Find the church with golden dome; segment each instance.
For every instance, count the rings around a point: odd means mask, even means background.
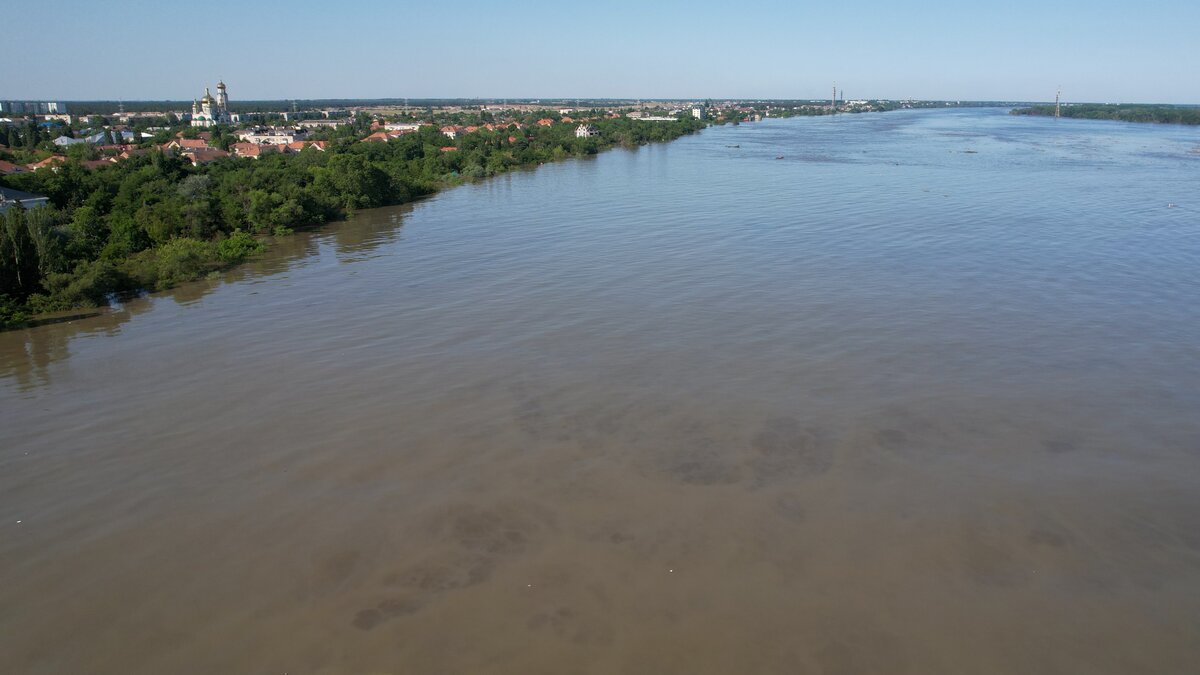
[[[217,94],[215,99],[206,86],[204,98],[199,101],[193,101],[191,120],[191,127],[210,127],[220,124],[224,125],[235,124],[239,121],[238,115],[230,113],[228,107],[228,96],[225,83],[222,81],[217,84]]]

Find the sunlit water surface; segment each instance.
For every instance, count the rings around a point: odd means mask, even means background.
[[[910,111],[713,128],[673,143],[551,165],[448,191],[416,205],[363,212],[348,222],[282,241],[260,262],[89,318],[0,335],[0,673],[1196,673],[1200,650],[1200,130],[1178,127],[1009,117],[1003,110]]]

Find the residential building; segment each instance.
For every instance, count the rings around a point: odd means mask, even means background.
[[[586,138],[598,136],[600,132],[598,128],[592,125],[584,124],[580,124],[575,131],[575,136],[578,138]]]
[[[706,119],[707,115],[706,110],[703,106],[696,106],[691,109],[691,113],[694,118],[702,120]]]
[[[311,147],[315,148],[320,151],[325,151],[328,144],[328,141],[311,141],[305,140],[303,141],[296,141],[285,146],[289,152],[299,152],[306,148]]]
[[[35,163],[28,164],[27,168],[31,170],[36,170],[44,168],[49,168],[54,171],[57,171],[57,165],[66,162],[66,157],[62,155],[51,155],[50,157]]]
[[[181,157],[190,161],[195,166],[209,163],[221,158],[228,157],[230,153],[214,148],[207,148],[200,150],[191,150],[180,153]]]
[[[28,170],[26,167],[10,162],[4,160],[0,160],[0,175],[6,175],[27,172]]]
[[[262,144],[285,145],[305,139],[308,133],[305,129],[296,127],[257,127],[237,133],[240,141]]]
[[[162,151],[167,154],[182,154],[189,151],[199,151],[206,150],[210,148],[209,144],[204,139],[199,139],[175,138],[159,146]]]
[[[17,206],[27,209],[45,205],[49,202],[48,197],[31,193],[24,192],[4,187],[0,187],[0,214],[15,206]]]
[[[396,131],[408,133],[417,132],[422,125],[418,123],[387,123],[382,127],[387,131]]]
[[[309,129],[326,128],[333,128],[345,125],[350,124],[351,120],[344,118],[340,119],[318,119],[297,121],[296,126]]]
[[[247,142],[234,143],[231,147],[234,156],[258,159],[264,154],[281,151],[288,146],[280,145],[262,144]]]

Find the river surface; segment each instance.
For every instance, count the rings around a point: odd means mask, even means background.
[[[228,274],[72,321],[0,334],[0,673],[1196,673],[1200,663],[1200,131],[1193,128],[1007,116],[1002,109],[848,115],[713,128],[679,141],[540,167],[447,191],[415,205],[361,212],[350,221],[279,241],[267,256]]]

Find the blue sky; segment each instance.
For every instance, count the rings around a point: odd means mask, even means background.
[[[834,80],[849,98],[898,98],[1048,100],[1060,84],[1066,101],[1200,103],[1200,2],[1171,0],[1154,3],[1067,0],[986,4],[934,1],[912,6],[897,2],[678,2],[671,0],[506,3],[501,1],[341,3],[309,0],[187,3],[131,0],[100,4],[69,0],[21,10],[20,30],[5,30],[0,66],[0,99],[191,99],[223,77],[234,99],[369,97],[602,97],[817,98],[827,96]],[[0,12],[12,19],[16,6]]]

